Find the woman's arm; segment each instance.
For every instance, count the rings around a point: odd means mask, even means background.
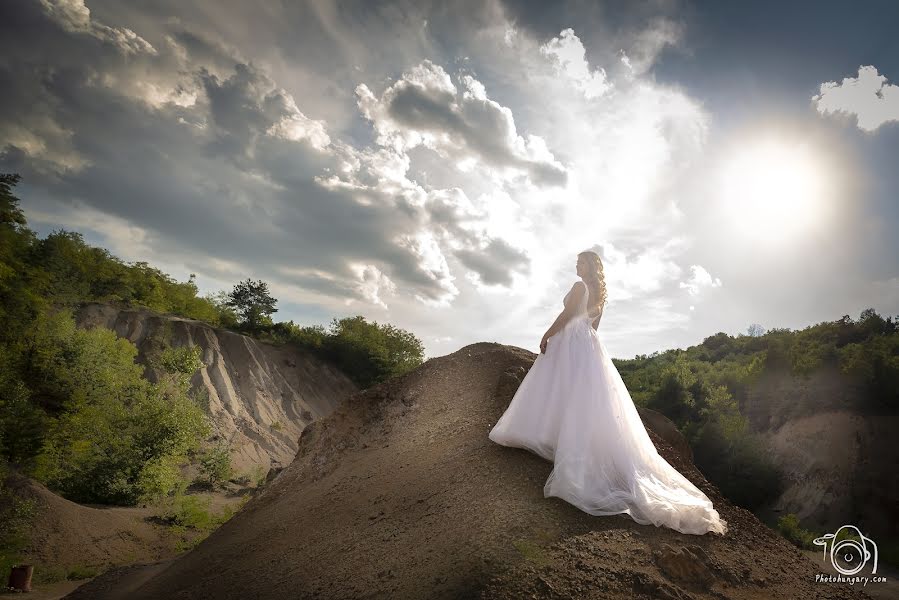
[[[602,316],[602,311],[600,311],[598,315],[593,319],[592,324],[594,330],[598,330],[597,329]]]

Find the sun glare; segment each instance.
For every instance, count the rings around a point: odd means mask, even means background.
[[[745,145],[727,161],[721,173],[721,189],[724,212],[731,218],[733,227],[754,238],[774,241],[816,226],[825,206],[825,176],[807,145],[767,140]]]

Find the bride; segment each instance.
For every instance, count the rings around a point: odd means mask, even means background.
[[[544,497],[557,496],[591,515],[628,514],[636,523],[670,527],[683,533],[701,535],[710,531],[724,534],[728,527],[707,496],[659,455],[644,426],[626,387],[596,331],[607,298],[602,263],[596,252],[586,251],[578,254],[577,273],[581,278],[563,298],[564,309],[541,340],[541,350],[505,412],[489,433],[489,439],[501,445],[528,449],[555,464],[544,487]]]

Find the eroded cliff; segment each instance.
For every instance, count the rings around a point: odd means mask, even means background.
[[[160,315],[147,310],[117,307],[109,304],[88,303],[75,314],[79,327],[103,326],[134,343],[139,351],[138,360],[146,365],[148,355],[163,344],[172,346],[199,345],[205,365],[193,376],[192,384],[207,389],[209,401],[208,410],[217,434],[231,443],[232,465],[237,472],[251,472],[259,465],[264,472],[273,467],[286,467],[293,459],[297,450],[297,440],[307,424],[332,412],[341,401],[357,390],[357,386],[341,371],[298,348],[268,344],[227,330],[214,328],[203,322],[170,315]],[[155,379],[154,369],[147,367],[147,377]]]

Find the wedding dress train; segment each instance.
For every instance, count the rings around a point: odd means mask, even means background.
[[[668,527],[683,533],[700,535],[710,531],[725,534],[727,526],[707,496],[659,455],[645,428],[627,389],[587,314],[587,289],[583,284],[572,290],[582,295],[577,314],[557,333],[548,339],[545,352],[538,355],[503,415],[489,433],[489,439],[501,445],[527,449],[555,463],[544,487],[544,497],[558,497],[593,515],[629,514],[637,523]]]

